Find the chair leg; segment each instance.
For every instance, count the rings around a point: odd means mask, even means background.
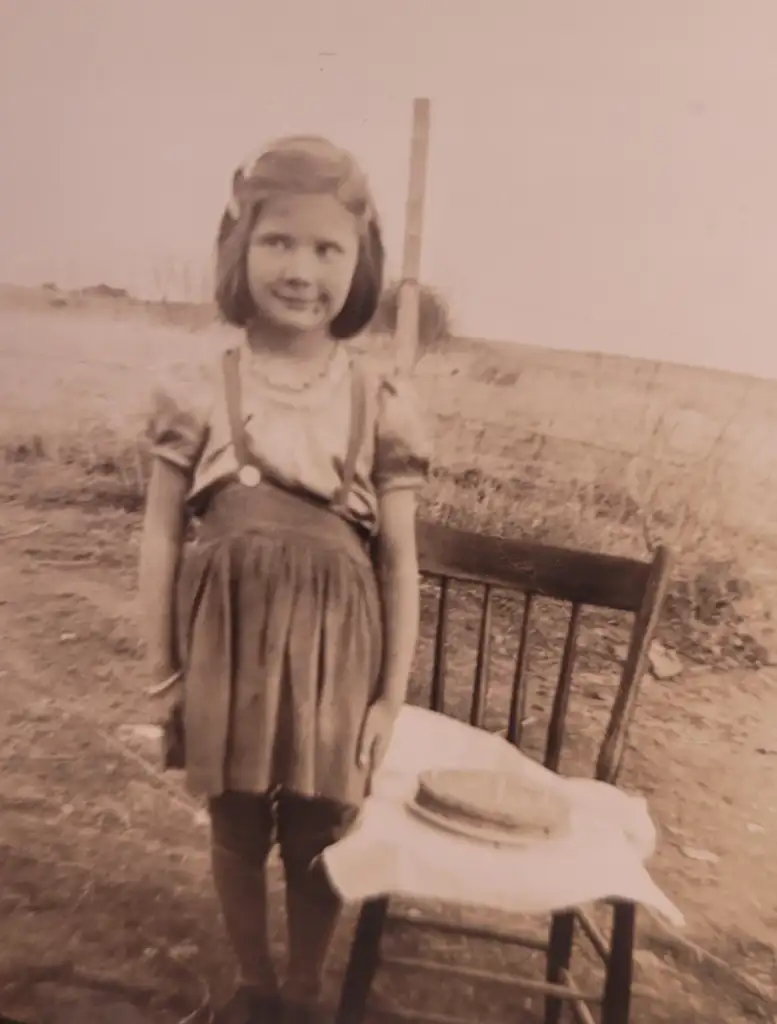
[[[574,934],[575,916],[573,912],[553,914],[550,930],[546,972],[546,981],[556,984],[562,982],[562,973],[568,970],[571,962]],[[554,996],[545,995],[543,1024],[559,1024],[564,1007],[564,1001]]]
[[[335,1024],[362,1024],[366,1014],[369,997],[374,979],[380,964],[380,948],[389,905],[387,897],[365,902],[360,913],[342,988]]]
[[[631,992],[633,972],[633,959],[636,929],[636,903],[618,901],[613,904],[613,923],[609,957],[606,970],[605,992],[602,1007],[601,1024],[628,1024],[630,1015]]]

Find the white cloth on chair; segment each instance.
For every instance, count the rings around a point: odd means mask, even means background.
[[[652,880],[643,863],[655,849],[657,835],[644,798],[629,795],[608,784],[586,778],[567,778],[549,771],[498,736],[424,709],[405,706],[400,713],[387,755],[374,780],[373,789],[354,828],[321,856],[331,883],[345,903],[389,895],[488,907],[521,914],[545,913],[609,898],[631,900],[655,909],[679,927],[685,922],[680,911]],[[415,816],[405,805],[414,797],[420,772],[443,768],[466,768],[507,771],[536,784],[563,788],[571,807],[571,827],[566,837],[519,846],[496,846],[441,830]]]

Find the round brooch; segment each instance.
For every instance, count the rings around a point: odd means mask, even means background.
[[[245,465],[240,468],[238,476],[241,483],[246,486],[251,487],[257,486],[261,480],[261,475],[258,469],[252,465]]]

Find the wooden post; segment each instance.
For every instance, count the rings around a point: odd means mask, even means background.
[[[416,361],[419,332],[419,305],[420,297],[419,284],[430,127],[430,100],[423,98],[415,98],[413,106],[413,115],[408,192],[406,205],[405,228],[401,284],[399,288],[396,331],[397,359],[400,372],[410,373]]]

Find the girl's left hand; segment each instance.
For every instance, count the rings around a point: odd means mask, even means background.
[[[358,759],[358,764],[360,768],[370,767],[370,772],[375,772],[382,762],[385,756],[399,709],[395,706],[379,699],[369,707],[362,730]]]

